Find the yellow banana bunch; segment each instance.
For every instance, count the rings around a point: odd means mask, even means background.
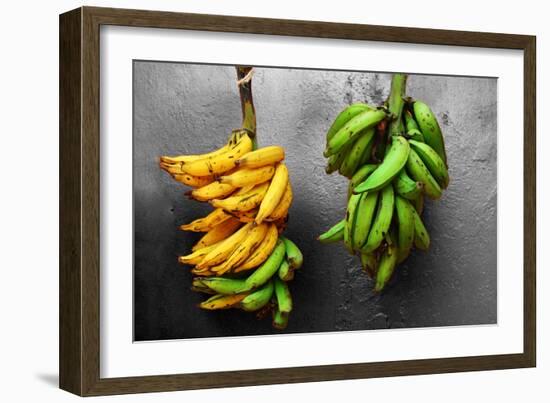
[[[325,154],[329,158],[326,171],[331,173],[337,170],[350,179],[346,217],[318,237],[319,241],[326,244],[343,241],[349,253],[359,255],[364,270],[374,281],[375,292],[381,292],[392,277],[398,264],[406,259],[413,248],[426,251],[430,243],[429,235],[421,219],[425,196],[431,199],[439,199],[449,182],[446,152],[442,132],[434,114],[425,103],[405,97],[406,75],[396,73],[392,79],[390,95],[385,106],[376,107],[361,103],[349,105],[335,119],[326,135],[327,143]]]
[[[283,240],[281,234],[285,228],[293,197],[288,168],[284,163],[285,152],[281,146],[271,146],[255,149],[247,130],[235,130],[226,144],[216,151],[200,155],[160,156],[160,167],[177,181],[193,188],[186,193],[192,199],[211,204],[215,208],[206,216],[180,226],[183,231],[203,233],[193,247],[190,254],[178,257],[179,263],[191,266],[191,272],[194,276],[192,290],[214,295],[199,305],[203,309],[211,310],[233,308],[259,312],[259,316],[265,316],[265,310],[272,310],[274,317],[274,327],[280,329],[285,328],[292,303],[288,286],[279,283],[293,279],[295,270],[301,266],[303,258],[297,246],[288,239]]]

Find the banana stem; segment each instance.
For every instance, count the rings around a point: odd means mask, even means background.
[[[402,113],[404,105],[404,99],[406,87],[407,75],[399,73],[397,74],[393,74],[391,84],[391,91],[388,100],[388,107],[390,112],[394,117],[390,124],[390,135],[393,136],[401,134],[402,122]]]
[[[237,75],[241,104],[243,121],[242,122],[242,127],[248,131],[253,143],[254,150],[257,148],[256,129],[256,117],[252,94],[252,80],[250,75],[246,80],[247,75],[251,73],[253,67],[247,66],[236,66]]]

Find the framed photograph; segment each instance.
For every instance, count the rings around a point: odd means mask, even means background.
[[[536,365],[536,269],[535,36],[84,7],[60,15],[60,388],[84,396],[532,367]]]

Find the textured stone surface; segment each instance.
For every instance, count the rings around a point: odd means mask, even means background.
[[[324,173],[324,135],[333,118],[347,103],[359,101],[381,103],[389,93],[390,75],[384,74],[262,68],[255,71],[253,82],[260,145],[280,144],[285,147],[295,194],[286,235],[298,243],[305,255],[305,265],[291,284],[294,306],[287,332],[313,332],[393,328],[484,324],[495,323],[497,319],[496,285],[497,241],[496,235],[497,175],[496,79],[411,75],[407,93],[430,104],[440,121],[445,135],[452,183],[439,202],[427,202],[423,218],[433,240],[428,253],[415,252],[400,266],[394,280],[382,295],[373,295],[371,280],[361,271],[358,259],[348,255],[341,244],[325,246],[315,240],[316,236],[344,216],[347,180],[336,174],[329,176]],[[191,276],[187,268],[178,265],[176,256],[186,253],[197,238],[196,234],[183,233],[176,227],[208,212],[209,205],[185,199],[184,188],[158,168],[158,156],[166,154],[207,152],[223,144],[230,131],[240,126],[241,112],[233,67],[144,62],[135,62],[134,70],[135,338],[139,340],[248,335],[281,333],[273,330],[268,319],[257,321],[253,315],[235,310],[212,312],[200,311],[195,305],[205,297],[190,290]]]

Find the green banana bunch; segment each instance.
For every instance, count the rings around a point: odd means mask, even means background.
[[[337,116],[326,135],[327,143],[324,154],[328,159],[326,173],[337,171],[349,179],[346,216],[318,237],[320,243],[329,244],[342,241],[350,253],[359,255],[362,268],[374,282],[374,291],[381,292],[390,281],[397,266],[409,256],[413,249],[428,250],[430,243],[430,237],[421,217],[424,207],[424,196],[434,200],[440,198],[449,184],[449,175],[443,135],[434,114],[426,104],[405,96],[406,75],[396,74],[392,77],[391,94],[381,107],[358,103],[348,106]],[[284,281],[292,271],[289,265],[282,264],[278,278]],[[284,313],[278,307],[274,312],[274,326],[277,321],[284,322]],[[278,286],[275,282],[275,295]]]

